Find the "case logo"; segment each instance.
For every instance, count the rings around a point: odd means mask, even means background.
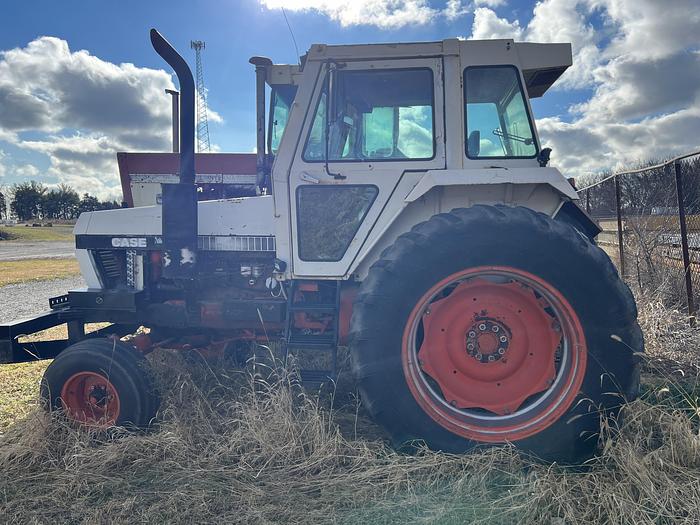
[[[116,237],[111,239],[111,245],[116,248],[147,248],[147,238],[118,238]]]

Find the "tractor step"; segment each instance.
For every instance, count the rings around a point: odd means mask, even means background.
[[[286,347],[286,351],[287,363],[292,357],[298,370],[302,383],[307,384],[318,384],[336,380],[337,374],[337,347],[327,345],[324,347],[306,344],[302,347]]]
[[[292,280],[288,296],[286,333],[285,338],[285,358],[294,355],[302,382],[306,384],[320,384],[335,380],[337,373],[337,355],[340,300],[340,281],[334,284],[328,283],[305,283]]]
[[[333,304],[315,304],[293,304],[289,307],[291,312],[325,312],[332,313],[336,312],[337,305]]]
[[[335,381],[336,377],[335,371],[331,370],[300,370],[299,373],[302,382],[306,385],[319,385],[331,381]]]
[[[335,335],[333,334],[304,335],[294,334],[288,338],[286,343],[288,348],[299,348],[306,349],[317,348],[324,349],[337,346]]]

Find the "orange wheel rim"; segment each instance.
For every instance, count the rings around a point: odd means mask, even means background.
[[[498,266],[482,266],[453,274],[439,282],[423,295],[409,315],[402,340],[402,363],[408,386],[419,405],[437,423],[462,437],[484,442],[507,442],[525,438],[543,430],[560,418],[572,404],[579,392],[585,374],[587,350],[583,330],[575,311],[561,293],[543,279],[517,268]]]
[[[120,413],[120,399],[117,391],[113,384],[105,377],[95,372],[84,371],[74,374],[65,382],[61,391],[61,400],[64,408],[71,418],[90,427],[105,428],[115,425]]]

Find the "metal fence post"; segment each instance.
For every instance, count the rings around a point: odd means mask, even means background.
[[[622,214],[621,205],[621,192],[619,180],[619,175],[613,178],[615,182],[616,204],[617,226],[617,233],[619,250],[620,264],[620,273],[623,279],[626,277],[625,266],[623,236]]]
[[[680,162],[676,161],[674,164],[676,189],[678,204],[678,213],[680,229],[681,242],[683,262],[687,297],[688,313],[690,317],[691,325],[695,325],[695,308],[693,295],[691,270],[688,243],[687,229],[684,199],[684,192],[682,179]]]
[[[590,195],[590,188],[586,190],[586,210],[589,215],[591,211]]]

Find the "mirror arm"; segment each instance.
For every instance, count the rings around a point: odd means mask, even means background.
[[[333,124],[337,118],[334,101],[335,82],[330,81],[335,75],[336,69],[335,62],[329,61],[326,76],[326,93],[327,99],[325,119],[325,142],[324,166],[326,174],[336,180],[342,180],[348,177],[339,173],[332,173],[329,168],[330,133],[331,123],[331,114],[333,114],[332,120]]]

